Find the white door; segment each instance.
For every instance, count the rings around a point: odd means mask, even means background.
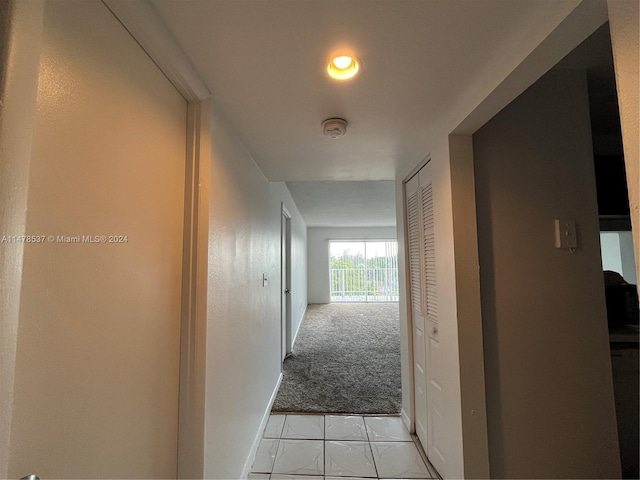
[[[444,472],[444,453],[445,435],[448,430],[443,423],[443,401],[441,376],[444,370],[441,360],[438,319],[438,309],[434,215],[434,201],[431,164],[427,163],[419,173],[421,212],[423,264],[423,302],[424,308],[426,348],[427,427],[426,452],[431,462],[440,472]]]
[[[416,433],[423,444],[427,445],[427,413],[426,360],[425,321],[423,311],[423,256],[421,246],[421,206],[418,174],[416,175],[405,185],[407,202],[406,207],[407,219],[410,285],[413,346],[414,389]]]
[[[438,299],[437,294],[433,190],[431,164],[427,163],[420,171],[405,184],[410,286],[413,347],[415,417],[416,433],[431,462],[440,472],[444,472],[445,455],[444,448],[446,430],[443,425],[442,406],[442,384],[440,376],[443,370],[441,360],[438,323]]]
[[[26,234],[45,236],[42,243],[25,244],[15,376],[15,390],[9,458],[9,478],[19,478],[32,472],[43,478],[173,478],[177,470],[178,392],[187,103],[101,1],[96,0],[46,1],[30,171]]]
[[[290,254],[290,215],[283,204],[282,210],[281,233],[281,358],[283,361],[290,350],[290,328],[289,324],[290,308],[290,283],[289,276],[290,268],[289,264]]]

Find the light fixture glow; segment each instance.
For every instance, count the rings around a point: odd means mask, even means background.
[[[331,78],[339,80],[346,80],[354,77],[358,73],[360,66],[356,58],[346,55],[341,55],[333,58],[327,67],[327,72]]]
[[[339,69],[345,69],[350,66],[353,61],[352,57],[346,56],[340,56],[333,59],[333,64]]]

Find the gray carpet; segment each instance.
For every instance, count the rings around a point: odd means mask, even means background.
[[[273,407],[274,412],[346,413],[369,414],[396,414],[400,412],[401,400],[399,314],[397,303],[336,303],[324,305],[309,305],[298,334],[293,353],[284,361],[284,377]]]

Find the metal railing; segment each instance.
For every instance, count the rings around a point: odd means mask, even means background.
[[[331,302],[399,302],[398,281],[398,271],[396,266],[379,268],[330,268]]]

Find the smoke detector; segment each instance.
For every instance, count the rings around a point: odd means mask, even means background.
[[[339,118],[331,118],[326,120],[322,123],[323,129],[323,134],[333,139],[339,138],[345,135],[347,131],[347,121],[343,119]]]

